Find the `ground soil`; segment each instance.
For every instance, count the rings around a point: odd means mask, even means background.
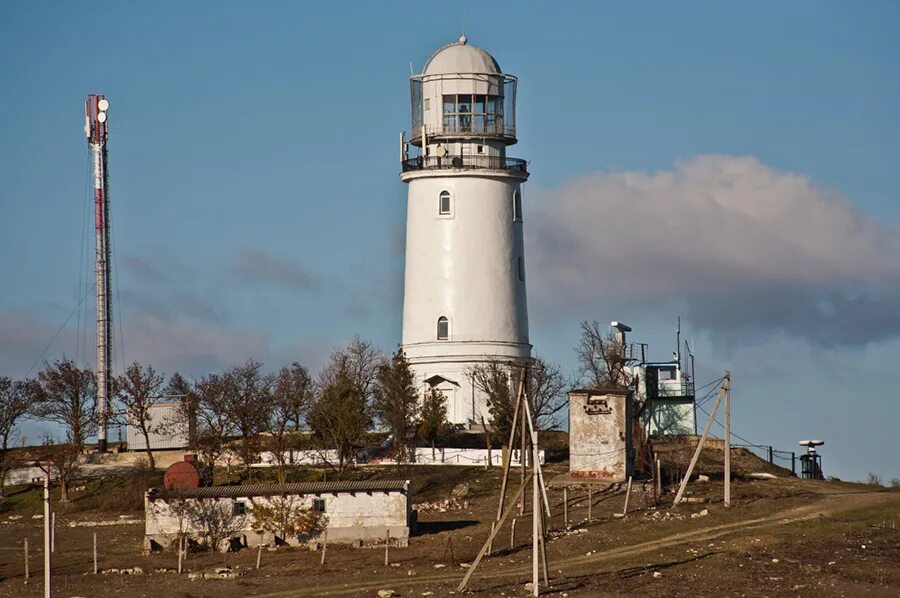
[[[753,480],[739,475],[732,487],[732,507],[722,506],[722,480],[689,484],[689,497],[709,501],[670,508],[674,487],[656,498],[649,484],[635,484],[627,518],[613,517],[623,509],[624,493],[617,487],[592,492],[591,521],[587,520],[587,493],[580,489],[568,490],[569,534],[558,532],[565,529],[562,488],[548,490],[553,515],[548,526],[557,535],[547,543],[551,587],[547,595],[568,597],[652,595],[657,596],[900,596],[900,491],[855,484],[787,478]],[[494,468],[446,467],[366,468],[355,476],[412,479],[416,505],[448,498],[452,489],[468,487],[468,496],[446,511],[421,511],[419,530],[406,548],[390,548],[390,565],[384,566],[384,548],[328,547],[324,566],[319,552],[285,548],[262,553],[260,570],[255,570],[256,550],[225,554],[194,553],[185,562],[185,572],[212,570],[227,563],[242,575],[238,579],[193,581],[175,572],[175,553],[141,554],[142,511],[115,509],[116,502],[88,494],[134,494],[130,486],[88,487],[75,492],[75,503],[94,506],[60,510],[53,569],[54,596],[110,596],[208,598],[316,596],[376,596],[379,589],[392,589],[400,596],[451,596],[487,537],[496,510],[501,471]],[[43,591],[42,521],[31,517],[41,509],[37,490],[18,489],[0,510],[0,597],[41,596]],[[510,519],[498,534],[492,555],[481,561],[465,592],[481,596],[524,596],[531,569],[529,496],[525,517],[516,519],[517,542],[510,548]],[[100,570],[141,567],[142,575],[92,574],[92,534],[98,534]],[[140,523],[91,527],[68,527],[75,522],[116,520],[130,514]],[[31,579],[24,580],[23,539],[29,538]],[[566,462],[548,465],[547,479],[567,470]],[[518,489],[518,475],[514,473],[512,492]],[[706,508],[708,515],[691,518]]]

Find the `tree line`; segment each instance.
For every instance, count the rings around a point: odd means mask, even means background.
[[[177,372],[168,377],[151,366],[134,362],[112,381],[114,400],[119,406],[106,414],[108,422],[127,421],[144,437],[146,457],[152,470],[156,465],[150,438],[184,430],[201,472],[209,482],[214,465],[232,454],[237,457],[238,473],[245,480],[263,451],[271,452],[279,482],[284,482],[296,448],[316,448],[342,474],[378,424],[389,432],[391,452],[398,463],[408,460],[407,447],[416,440],[434,448],[448,443],[457,431],[449,422],[446,398],[437,388],[420,389],[402,347],[389,355],[358,337],[332,352],[326,364],[316,376],[297,361],[273,373],[266,373],[261,362],[251,359],[222,371],[190,380]],[[96,401],[97,385],[95,373],[64,357],[45,366],[34,379],[18,380],[0,376],[0,489],[12,467],[22,465],[12,459],[17,426],[28,418],[54,422],[62,431],[62,438],[46,437],[31,461],[41,461],[53,470],[61,488],[61,500],[67,500],[70,482],[77,476],[80,459],[101,420]],[[577,384],[606,385],[619,379],[613,339],[602,334],[597,323],[584,322],[578,348],[579,372],[567,378],[560,367],[539,357],[516,361],[486,360],[466,373],[486,399],[486,412],[474,414],[489,448],[505,442],[510,433],[516,390],[523,374],[531,409],[539,429],[555,429],[567,404],[567,388]],[[153,418],[155,405],[173,400],[177,416],[167,419]]]

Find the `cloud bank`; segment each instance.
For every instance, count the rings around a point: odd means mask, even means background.
[[[667,318],[677,309],[697,327],[737,339],[780,331],[821,346],[858,345],[900,335],[900,233],[867,216],[842,197],[821,188],[802,175],[775,170],[752,157],[703,155],[661,172],[598,173],[580,177],[558,188],[534,191],[529,224],[529,294],[538,314],[603,318],[604,306],[624,306],[663,313]]]

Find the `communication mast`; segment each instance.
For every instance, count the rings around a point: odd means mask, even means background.
[[[107,156],[107,114],[109,103],[103,94],[89,94],[85,106],[85,132],[92,155],[95,202],[96,262],[97,367],[97,408],[99,416],[98,427],[98,452],[107,452],[107,424],[111,383],[110,371],[112,340],[111,324],[112,308],[110,297],[110,261],[109,206]]]

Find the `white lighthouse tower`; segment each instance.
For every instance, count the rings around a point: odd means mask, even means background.
[[[515,117],[516,77],[503,73],[492,55],[468,43],[465,36],[439,49],[428,60],[421,75],[411,76],[412,130],[408,140],[401,138],[402,180],[408,184],[408,200],[402,345],[423,389],[430,386],[440,389],[448,400],[448,417],[452,423],[470,425],[489,419],[484,400],[469,374],[475,366],[493,360],[512,365],[530,361],[531,351],[528,335],[522,201],[522,185],[529,177],[525,160],[507,157],[507,147],[517,142]]]

